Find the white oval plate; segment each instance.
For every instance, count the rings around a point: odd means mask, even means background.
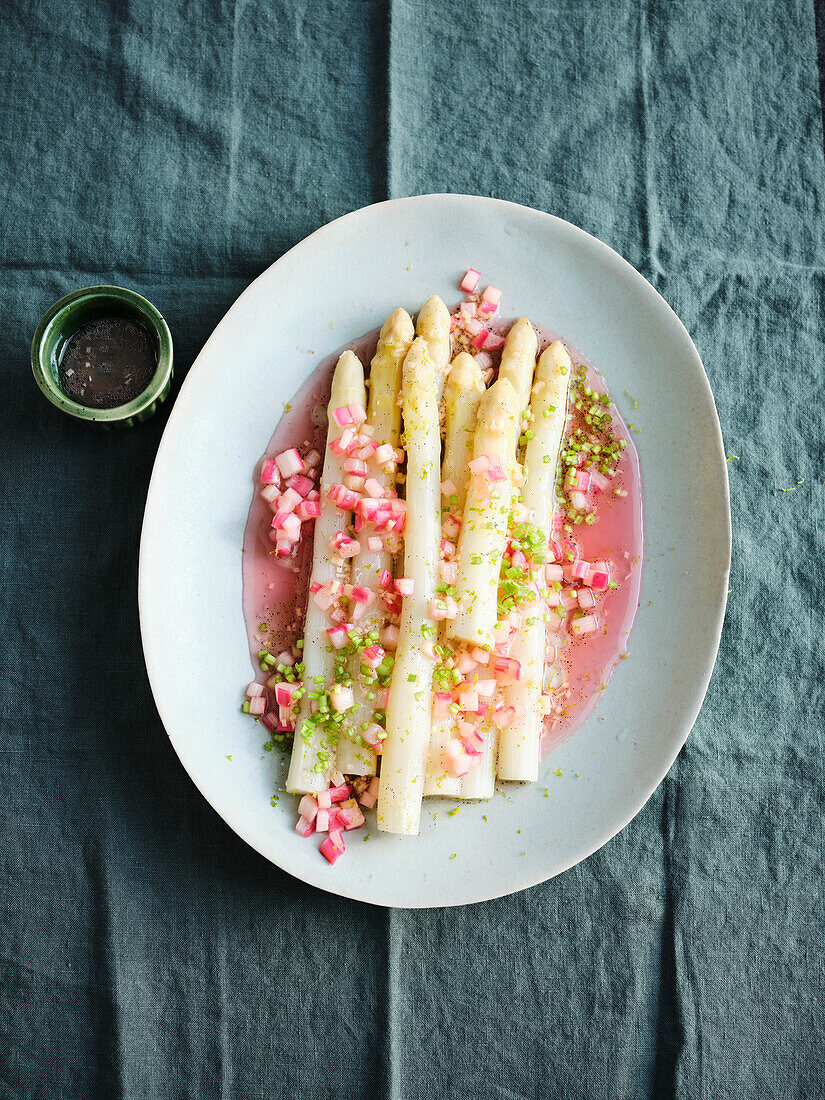
[[[146,663],[156,703],[175,750],[200,791],[234,831],[269,860],[293,875],[324,890],[375,904],[420,907],[470,903],[511,893],[552,877],[593,853],[636,815],[668,771],[698,714],[715,659],[724,614],[730,559],[730,524],[727,472],[718,417],[700,357],[677,316],[644,278],[610,248],[568,222],[518,205],[482,197],[431,195],[395,200],[356,211],[318,230],[272,265],[240,296],[206,343],[181,389],[159,448],[148,495],[141,542],[139,604]],[[626,414],[625,390],[636,395],[645,504],[646,554],[641,606],[630,640],[630,659],[621,664],[591,720],[544,762],[541,781],[447,816],[451,804],[438,800],[425,810],[419,838],[351,834],[346,856],[333,868],[319,855],[317,844],[294,834],[295,800],[284,794],[274,809],[269,800],[281,781],[274,755],[261,752],[265,731],[239,712],[242,690],[252,674],[241,610],[241,543],[250,500],[252,472],[288,399],[323,356],[377,326],[399,304],[413,312],[434,291],[453,304],[460,275],[471,264],[504,290],[504,315],[524,314],[565,336],[601,369]]]

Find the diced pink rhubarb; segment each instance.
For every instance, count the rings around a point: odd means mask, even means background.
[[[354,425],[355,422],[349,407],[345,405],[331,410],[331,414],[332,418],[337,425],[342,428]]]
[[[260,478],[261,484],[266,485],[278,485],[280,478],[275,460],[267,460],[262,467]]]
[[[270,506],[274,510],[278,510],[278,501],[281,494],[278,484],[270,484],[263,487],[260,495]]]
[[[576,579],[585,579],[591,571],[592,566],[590,562],[583,559],[578,558],[573,561],[571,573]]]
[[[445,718],[449,713],[449,708],[452,701],[452,697],[450,693],[444,692],[435,692],[433,700],[433,717],[437,719]]]
[[[361,732],[362,740],[378,752],[380,752],[386,736],[384,729],[377,723],[372,722],[368,724],[366,729]]]
[[[432,619],[437,622],[446,620],[447,614],[446,601],[440,597],[434,597],[429,600],[428,605],[429,614]]]
[[[470,653],[466,651],[462,651],[454,658],[455,666],[464,677],[475,671],[477,667],[477,663]]]
[[[300,538],[301,524],[300,518],[295,513],[287,513],[286,516],[279,525],[278,529],[283,532],[284,536],[291,541],[295,542]]]
[[[575,591],[569,588],[565,588],[559,595],[559,604],[569,611],[576,607],[578,603],[577,597]]]
[[[382,506],[377,499],[367,496],[363,496],[358,503],[358,510],[361,516],[365,519],[374,522],[378,513]]]
[[[482,329],[473,339],[473,346],[480,349],[485,349],[489,351],[500,349],[505,343],[504,338],[486,329]]]
[[[292,488],[287,488],[278,501],[278,506],[279,510],[287,512],[293,512],[302,501],[303,497]]]
[[[332,866],[345,851],[343,837],[340,829],[332,830],[325,841],[321,844],[320,849],[321,854],[325,857]]]
[[[275,460],[279,471],[284,478],[289,478],[298,474],[304,473],[306,468],[304,462],[296,448],[291,448],[278,455]]]
[[[589,587],[598,591],[602,591],[607,588],[609,581],[609,572],[605,562],[595,562],[585,582]]]
[[[472,293],[476,288],[480,279],[480,272],[470,267],[465,273],[459,285],[459,289],[466,293]]]
[[[346,559],[358,556],[361,552],[361,543],[357,540],[348,538],[338,546],[338,552],[341,557]]]
[[[383,499],[386,495],[385,490],[380,482],[373,478],[367,478],[364,487],[366,492],[374,499]]]
[[[360,543],[339,530],[329,541],[330,546],[338,552],[341,557],[346,558],[357,556],[361,551]]]
[[[296,491],[303,499],[314,489],[314,483],[312,479],[304,475],[297,475],[287,481],[287,487]]]
[[[362,662],[372,669],[377,669],[381,664],[385,656],[385,650],[379,644],[372,644],[363,650],[361,656]]]
[[[346,685],[336,684],[331,687],[329,693],[331,708],[338,713],[343,713],[354,707],[354,694],[352,688]]]
[[[471,763],[460,740],[451,737],[442,753],[442,762],[446,770],[455,776],[462,776],[467,774],[471,767]]]
[[[493,666],[494,670],[511,679],[520,680],[522,676],[522,668],[521,661],[512,657],[497,654],[493,659]]]
[[[326,497],[343,510],[353,510],[359,504],[360,496],[356,491],[341,483],[336,483],[329,487]]]
[[[358,805],[354,805],[343,808],[338,811],[338,817],[344,829],[348,831],[362,827],[365,823],[364,815]]]
[[[472,726],[468,734],[463,735],[460,739],[465,752],[470,757],[480,757],[483,746],[483,739],[477,731]]]
[[[457,701],[462,710],[466,712],[474,712],[478,706],[478,692],[473,688],[472,690],[464,690],[458,693]]]
[[[342,649],[346,646],[348,638],[348,628],[344,625],[336,625],[335,627],[327,628],[326,632],[334,649],[338,650]]]
[[[610,479],[599,471],[593,468],[590,472],[590,481],[591,487],[594,491],[601,492],[605,491],[610,485]]]
[[[284,682],[286,683],[280,683],[276,686],[275,693],[276,701],[279,706],[289,707],[293,706],[296,700],[295,696],[298,688],[298,684]]]
[[[361,479],[365,478],[367,474],[367,463],[361,460],[353,457],[347,457],[342,464],[342,469],[348,474]]]
[[[524,554],[519,550],[514,550],[511,556],[511,564],[515,567],[525,571],[529,570],[529,564]]]
[[[567,479],[567,488],[577,490],[582,492],[586,492],[590,489],[591,481],[591,474],[583,470],[576,470],[569,473]]]
[[[318,812],[318,805],[316,800],[311,794],[306,794],[300,799],[298,810],[299,814],[309,822],[314,822]]]
[[[462,524],[458,517],[451,515],[444,521],[442,528],[443,534],[447,540],[456,541],[460,532]]]
[[[505,706],[501,704],[492,711],[492,723],[500,730],[505,729],[511,725],[515,718],[516,712],[512,706]]]
[[[332,606],[334,602],[334,597],[328,587],[324,586],[319,586],[318,590],[312,594],[312,601],[322,610],[329,610]]]
[[[583,635],[595,631],[598,627],[597,619],[592,615],[584,615],[572,621],[571,628],[572,632],[577,635]]]

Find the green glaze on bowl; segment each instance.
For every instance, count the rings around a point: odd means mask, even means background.
[[[35,332],[31,348],[31,363],[36,382],[47,398],[62,411],[81,420],[119,426],[131,426],[149,418],[168,395],[173,373],[173,351],[170,331],[162,315],[148,300],[132,290],[113,286],[94,286],[75,291],[54,303],[41,319]],[[103,317],[127,317],[143,323],[154,340],[157,364],[152,380],[143,392],[130,402],[107,409],[93,409],[79,403],[66,395],[60,386],[58,370],[61,356],[69,339],[85,324]]]

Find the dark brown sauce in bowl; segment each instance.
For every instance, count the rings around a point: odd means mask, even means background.
[[[123,316],[98,318],[83,325],[68,339],[61,353],[58,370],[60,386],[69,398],[89,408],[108,409],[128,403],[138,397],[150,384],[158,364],[154,341],[150,333],[139,321]]]

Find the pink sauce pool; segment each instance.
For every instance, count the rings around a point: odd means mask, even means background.
[[[638,607],[643,561],[643,510],[639,459],[630,432],[615,405],[611,403],[612,431],[627,442],[609,489],[599,497],[598,520],[593,526],[575,525],[572,535],[581,557],[589,561],[609,560],[611,577],[620,587],[599,597],[596,609],[600,630],[568,641],[560,648],[558,658],[567,680],[559,694],[564,697],[559,711],[545,720],[544,749],[546,753],[566,739],[592,712],[618,664],[627,651],[628,638]],[[312,529],[307,524],[295,559],[278,560],[269,536],[272,511],[256,490],[262,462],[289,448],[325,450],[327,405],[333,369],[342,351],[352,349],[367,366],[378,342],[376,330],[324,359],[285,408],[260,462],[253,472],[254,491],[243,541],[243,608],[255,678],[263,683],[267,677],[259,669],[257,655],[264,647],[275,654],[290,647],[301,633],[312,555]],[[587,368],[587,384],[594,390],[609,393],[605,380],[582,354],[565,341],[575,367]],[[542,349],[558,337],[554,332],[536,327]],[[503,320],[491,326],[495,331],[506,332],[512,322]],[[627,492],[623,498],[613,495],[614,487]],[[563,628],[558,637],[570,638]]]

